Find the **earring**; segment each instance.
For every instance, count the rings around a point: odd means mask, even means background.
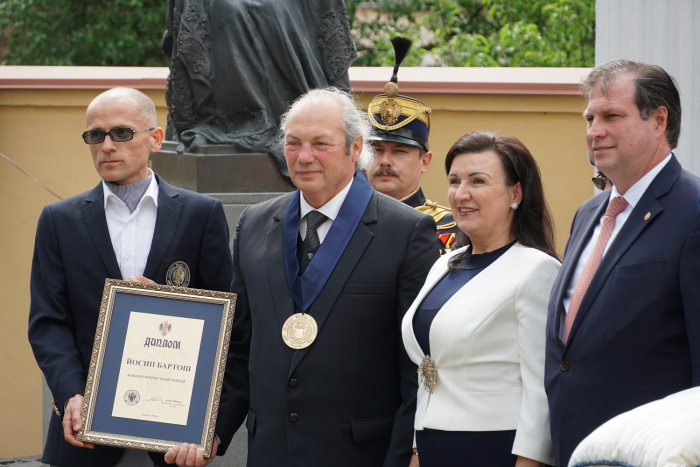
[[[513,201],[510,206],[511,209],[515,211],[516,210],[517,210],[519,206],[517,202]]]

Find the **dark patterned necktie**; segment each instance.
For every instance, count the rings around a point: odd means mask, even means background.
[[[302,248],[302,255],[300,267],[300,275],[303,273],[321,244],[317,229],[319,227],[329,218],[318,211],[313,210],[306,215],[307,225],[306,234]]]

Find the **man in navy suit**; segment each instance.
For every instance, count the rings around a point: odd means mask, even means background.
[[[614,186],[584,203],[576,213],[559,275],[552,291],[548,314],[545,384],[550,406],[552,437],[558,466],[566,466],[578,443],[600,425],[618,414],[700,383],[700,238],[700,228],[697,201],[700,194],[700,179],[682,169],[672,150],[677,144],[680,131],[681,113],[679,93],[674,81],[661,67],[621,59],[593,70],[583,84],[583,93],[589,103],[583,115],[587,122],[587,141],[590,154],[597,168],[606,174]]]
[[[86,112],[87,131],[82,135],[91,150],[94,165],[102,180],[94,189],[44,207],[38,223],[31,275],[31,302],[28,333],[33,352],[54,397],[54,406],[42,461],[55,466],[82,467],[125,465],[152,466],[155,461],[162,463],[162,454],[149,459],[146,453],[84,443],[75,438],[81,427],[80,413],[105,279],[142,280],[149,279],[164,285],[169,271],[177,271],[183,274],[171,274],[171,285],[223,291],[228,290],[232,276],[227,224],[221,202],[212,198],[168,185],[148,168],[149,154],[160,149],[164,131],[157,126],[155,106],[148,96],[133,89],[115,88],[100,95],[92,101]]]

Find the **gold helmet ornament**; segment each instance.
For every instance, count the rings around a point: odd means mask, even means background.
[[[373,126],[373,134],[370,141],[388,141],[401,143],[429,150],[428,141],[430,126],[430,117],[431,109],[426,107],[423,103],[410,97],[398,94],[399,89],[397,75],[399,67],[406,55],[412,44],[411,40],[398,36],[391,39],[395,52],[395,64],[391,80],[384,87],[384,93],[377,96],[371,101],[368,110],[369,119]]]

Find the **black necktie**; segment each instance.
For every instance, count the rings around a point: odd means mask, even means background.
[[[306,215],[307,224],[306,235],[302,247],[302,254],[299,274],[302,275],[321,244],[317,229],[320,226],[329,218],[318,211],[313,210]]]

